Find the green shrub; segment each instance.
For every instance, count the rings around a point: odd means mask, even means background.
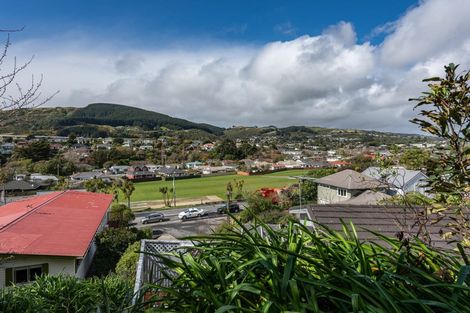
[[[0,312],[7,313],[13,312],[30,313],[57,313],[80,312],[137,312],[137,307],[131,309],[131,301],[133,294],[133,286],[126,281],[116,276],[110,276],[103,279],[98,278],[83,280],[70,276],[41,276],[32,284],[7,288],[0,291]]]
[[[152,237],[151,230],[147,228],[141,230],[134,228],[113,228],[109,227],[98,234],[96,239],[97,251],[93,262],[91,271],[93,275],[100,276],[104,276],[114,271],[119,260],[126,250],[128,246],[142,239],[149,239]]]
[[[141,247],[140,241],[137,241],[129,246],[121,257],[118,263],[117,263],[115,271],[118,276],[130,282],[135,282],[137,264],[139,257],[140,245]]]
[[[187,253],[159,255],[176,275],[167,277],[173,282],[169,289],[157,284],[150,286],[155,292],[152,301],[165,311],[180,312],[398,312],[468,312],[470,307],[469,266],[462,264],[462,259],[454,253],[435,250],[427,247],[419,241],[400,240],[376,235],[376,240],[383,243],[360,243],[353,226],[344,226],[344,232],[336,232],[318,225],[316,231],[311,231],[299,223],[291,221],[278,231],[274,231],[265,224],[255,221],[254,226],[258,231],[249,230],[239,223],[239,229],[203,237],[190,238],[198,245],[187,249]]]

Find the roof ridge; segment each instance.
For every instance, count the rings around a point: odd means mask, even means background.
[[[51,198],[46,201],[41,203],[24,214],[12,220],[6,224],[0,227],[0,232],[2,232],[17,222],[37,211],[38,209],[51,202],[55,200],[60,196],[67,192],[68,191],[61,191],[55,196]],[[27,208],[30,205],[26,205]]]

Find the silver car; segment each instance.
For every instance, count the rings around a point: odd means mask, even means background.
[[[163,213],[153,213],[146,216],[141,220],[142,224],[146,224],[151,223],[164,221],[165,217]]]

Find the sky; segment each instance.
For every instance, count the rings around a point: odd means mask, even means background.
[[[370,0],[290,1],[179,1],[107,1],[103,0],[35,1],[5,2],[0,13],[0,29],[25,29],[10,34],[12,43],[7,60],[0,68],[0,73],[8,72],[15,59],[20,63],[34,56],[33,61],[17,80],[23,85],[43,75],[42,92],[44,96],[60,91],[46,106],[82,106],[96,102],[118,103],[147,109],[194,121],[229,127],[233,125],[258,126],[275,125],[280,127],[294,125],[368,129],[399,132],[418,132],[409,119],[417,115],[408,99],[419,96],[427,88],[421,79],[443,74],[443,66],[451,62],[461,64],[462,70],[470,68],[470,0],[374,1]],[[5,42],[7,33],[0,31],[0,41]]]

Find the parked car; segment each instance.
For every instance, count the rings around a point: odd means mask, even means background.
[[[152,232],[152,239],[156,239],[160,237],[163,233],[164,235],[164,231],[159,229],[153,229]]]
[[[197,208],[190,208],[180,213],[179,212],[178,217],[183,220],[184,220],[188,218],[200,217],[206,214],[203,209]]]
[[[230,203],[229,208],[229,212],[232,213],[236,213],[240,211],[240,208],[238,204],[236,203]],[[218,208],[217,209],[217,213],[222,214],[228,213],[227,212],[227,205],[225,205]]]
[[[164,221],[165,217],[163,213],[153,213],[146,216],[141,220],[142,224],[146,224],[151,223]]]

